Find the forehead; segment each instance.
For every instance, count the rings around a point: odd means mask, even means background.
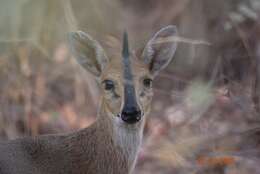
[[[118,78],[122,79],[124,76],[124,72],[123,67],[124,69],[123,63],[123,59],[120,53],[122,52],[117,53],[119,54],[113,54],[109,55],[109,61],[107,66],[102,74],[102,79],[109,78]],[[148,67],[142,63],[134,53],[131,53],[130,57],[132,74],[134,78],[136,78],[149,75],[148,72]]]

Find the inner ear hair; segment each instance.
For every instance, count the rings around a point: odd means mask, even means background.
[[[90,72],[96,76],[100,76],[102,71],[103,71],[108,61],[108,59],[101,45],[89,35],[88,34],[81,31],[77,31],[75,32],[70,32],[69,35],[69,45],[72,53],[76,59],[77,61],[82,67]]]

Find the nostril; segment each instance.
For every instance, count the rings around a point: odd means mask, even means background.
[[[123,109],[123,110],[121,114],[121,119],[126,122],[132,124],[137,122],[141,120],[141,111],[139,109],[133,108],[131,109]]]
[[[139,110],[123,110],[122,114],[124,115],[135,116],[136,115],[140,115],[141,113],[141,111]]]

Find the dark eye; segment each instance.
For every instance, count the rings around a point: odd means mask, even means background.
[[[111,80],[104,80],[103,82],[105,90],[113,90],[115,87],[114,82]]]
[[[151,88],[152,86],[152,79],[146,78],[143,80],[143,85],[148,88]]]

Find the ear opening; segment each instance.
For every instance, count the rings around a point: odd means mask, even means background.
[[[101,45],[89,35],[88,34],[81,31],[77,31],[75,32],[71,32],[68,34],[69,46],[72,54],[76,59],[77,61],[82,67],[90,72],[96,76],[99,77],[104,69],[108,61],[108,59]]]
[[[175,38],[177,35],[177,30],[176,26],[171,25],[166,27],[165,27],[160,30],[149,40],[142,53],[142,54],[141,58],[143,62],[149,66],[150,71],[152,75],[156,75],[169,64],[173,57],[175,53],[177,46],[176,40]]]

